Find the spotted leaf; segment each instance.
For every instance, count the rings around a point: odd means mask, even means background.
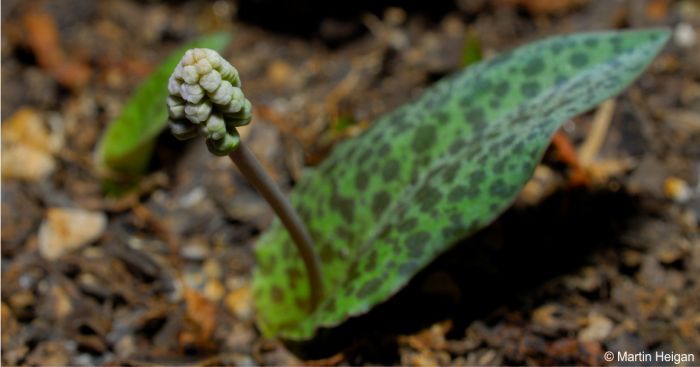
[[[322,261],[326,294],[319,307],[310,315],[305,311],[309,290],[303,265],[284,229],[277,222],[260,238],[256,251],[259,266],[254,275],[254,291],[259,325],[264,334],[296,341],[311,339],[320,327],[335,327],[349,317],[364,313],[397,292],[410,278],[453,244],[490,223],[510,205],[532,173],[554,133],[564,121],[591,108],[620,91],[641,73],[669,38],[666,30],[639,31],[591,33],[551,38],[519,48],[488,61],[481,62],[436,84],[418,99],[380,118],[360,136],[340,144],[321,165],[304,175],[291,195],[291,200],[308,226]]]

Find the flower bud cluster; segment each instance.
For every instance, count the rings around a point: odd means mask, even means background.
[[[197,48],[187,51],[170,77],[168,84],[169,95],[167,101],[170,129],[178,139],[184,140],[201,135],[206,138],[209,150],[216,155],[226,155],[238,146],[240,138],[235,128],[249,123],[252,116],[252,105],[242,92],[240,79],[237,70],[214,50]]]

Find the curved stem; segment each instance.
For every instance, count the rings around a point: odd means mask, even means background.
[[[283,194],[254,156],[241,141],[238,147],[229,154],[230,159],[235,163],[241,172],[269,203],[289,232],[304,262],[309,279],[311,297],[310,302],[310,312],[316,308],[321,300],[323,293],[323,287],[320,261],[314,247],[313,241],[297,213]]]

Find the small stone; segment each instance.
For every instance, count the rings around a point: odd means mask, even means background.
[[[638,279],[641,285],[652,288],[658,287],[663,288],[667,288],[665,271],[654,256],[647,256],[643,258],[640,269],[638,273]]]
[[[591,293],[596,291],[600,289],[601,283],[601,278],[598,272],[595,268],[591,267],[587,267],[582,270],[582,275],[576,279],[575,284],[577,288],[585,292]]]
[[[287,63],[281,60],[274,60],[268,65],[267,70],[267,75],[271,82],[279,86],[283,86],[289,83],[294,73],[294,69]]]
[[[693,231],[699,227],[700,227],[700,221],[697,214],[700,214],[700,198],[694,201],[696,202],[696,206],[691,204],[689,208],[680,212],[678,216],[678,221],[685,229],[689,231]],[[695,208],[692,207],[695,206]]]
[[[217,279],[221,278],[222,274],[222,270],[218,260],[214,259],[207,259],[202,266],[202,271],[207,278],[213,279]]]
[[[245,323],[236,322],[232,324],[231,329],[226,334],[225,341],[226,349],[229,350],[243,352],[250,352],[252,346],[257,336],[251,327]]]
[[[700,239],[696,239],[692,245],[691,244],[690,253],[689,266],[690,268],[695,270],[696,271],[700,271]]]
[[[625,250],[622,255],[622,261],[625,266],[629,268],[636,268],[640,266],[643,258],[640,252],[633,250]]]
[[[55,168],[55,163],[53,157],[45,152],[23,145],[7,146],[3,144],[2,161],[2,178],[18,178],[32,181],[36,181],[50,174]]]
[[[672,177],[667,178],[664,183],[664,192],[667,198],[671,199],[679,203],[683,203],[688,201],[692,195],[692,190],[689,186],[686,181],[677,177]]]
[[[588,317],[588,325],[578,333],[578,340],[582,342],[602,341],[609,335],[613,328],[613,322],[603,315],[593,311]]]
[[[12,310],[15,317],[19,319],[33,317],[35,316],[34,307],[37,303],[34,294],[31,290],[21,290],[15,292],[10,296],[8,300],[8,304]]]
[[[73,310],[72,304],[70,299],[68,295],[64,289],[59,286],[55,285],[50,288],[49,298],[56,315],[58,319],[63,319],[69,315]]]
[[[195,289],[201,289],[205,281],[204,276],[199,272],[188,272],[183,273],[183,281],[184,285],[188,288]]]
[[[220,300],[223,296],[225,292],[225,289],[222,283],[217,279],[211,279],[205,284],[204,291],[204,296],[210,300],[215,302]]]
[[[2,353],[2,363],[8,365],[19,365],[20,360],[24,359],[29,349],[25,342],[26,337],[22,337],[22,330],[24,330],[20,323],[16,320],[10,307],[6,303],[1,303],[1,322],[2,326],[1,331]]]
[[[114,349],[117,356],[124,359],[129,358],[137,351],[136,344],[132,335],[126,335],[118,340],[114,345]]]
[[[692,25],[685,22],[681,22],[675,27],[674,32],[674,40],[676,44],[680,47],[684,48],[688,48],[692,47],[696,44],[697,38],[696,32]]]
[[[205,241],[199,240],[193,240],[181,248],[180,255],[184,258],[188,260],[192,260],[197,261],[205,259],[209,254],[209,247]]]
[[[559,322],[557,319],[561,316],[561,312],[560,307],[554,304],[546,304],[535,309],[532,316],[534,323],[539,325],[547,329],[552,329],[556,328]]]
[[[10,117],[9,121],[4,122],[2,128],[2,133],[3,143],[17,143],[27,145],[40,150],[44,150],[54,152],[59,150],[64,145],[60,135],[54,136],[43,122],[41,113],[31,108],[26,107],[20,109]]]
[[[39,253],[45,258],[49,260],[54,260],[65,254],[75,250],[96,240],[102,235],[106,227],[107,221],[107,217],[103,212],[91,211],[75,208],[49,208],[47,211],[47,218],[42,224],[39,230]]]
[[[664,265],[669,265],[681,260],[687,255],[686,251],[678,246],[664,246],[659,249],[656,254],[657,259]]]
[[[18,178],[33,181],[38,180],[50,174],[55,168],[55,162],[52,154],[60,149],[63,144],[63,134],[53,134],[45,125],[39,112],[30,108],[21,108],[7,121],[3,123],[2,132],[2,178]]]
[[[251,293],[249,286],[244,286],[233,291],[228,294],[225,299],[225,304],[230,313],[242,320],[247,320],[251,318],[253,311],[253,307]]]
[[[67,347],[65,342],[58,340],[49,340],[38,344],[30,353],[24,362],[30,365],[48,365],[57,366],[70,364],[70,352]]]

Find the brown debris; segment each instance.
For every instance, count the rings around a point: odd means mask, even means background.
[[[216,323],[218,308],[215,304],[193,289],[186,288],[184,292],[184,297],[186,305],[186,311],[187,319],[190,323],[190,327],[182,331],[179,336],[179,340],[182,345],[193,345],[206,350],[212,347],[212,337],[216,327]]]
[[[92,72],[88,65],[74,59],[68,57],[60,47],[59,34],[56,25],[52,16],[37,7],[32,7],[22,18],[22,23],[26,32],[28,44],[35,54],[40,65],[56,78],[57,81],[67,87],[74,89],[79,89],[85,86],[89,80]]]

